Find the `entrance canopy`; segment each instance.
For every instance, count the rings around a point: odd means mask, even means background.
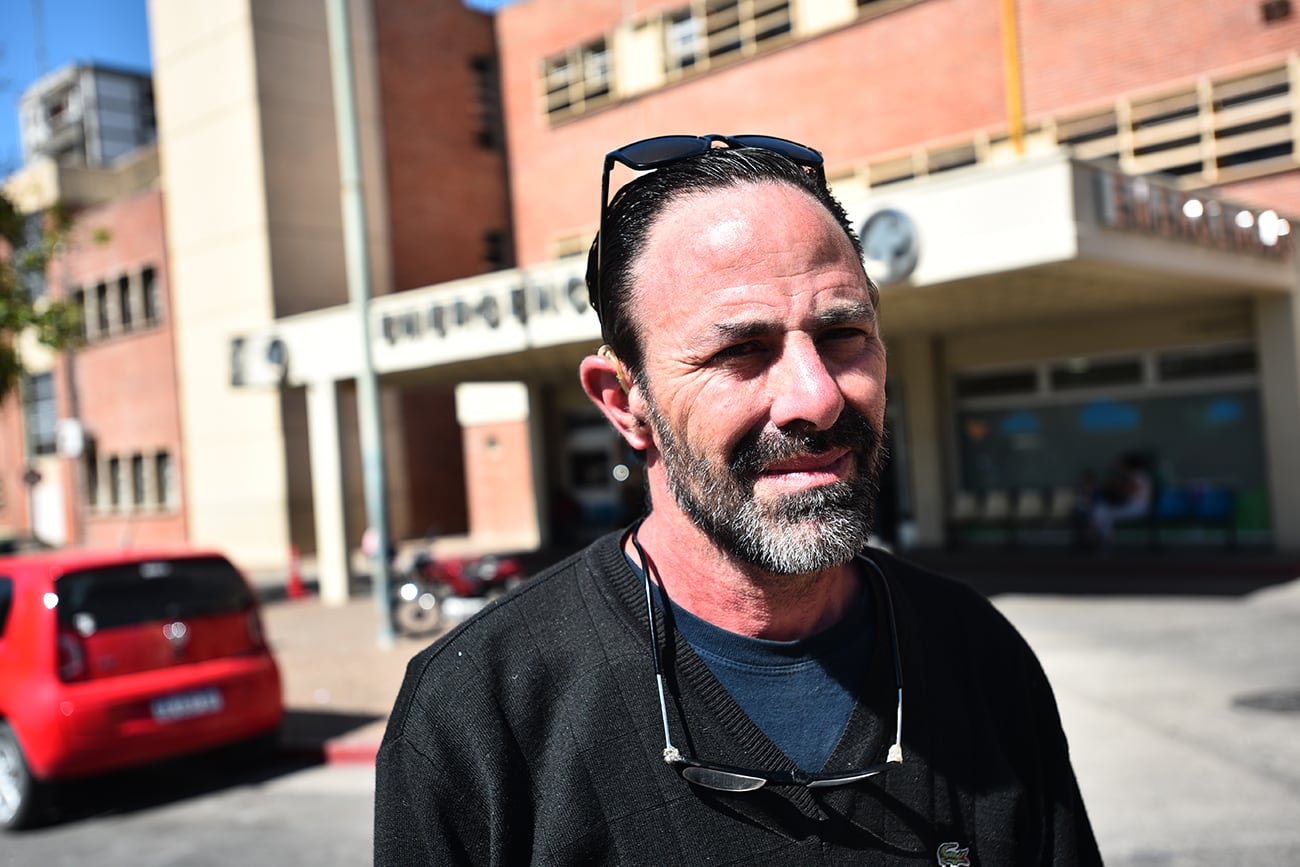
[[[837,190],[867,248],[869,273],[882,285],[883,320],[887,334],[939,333],[976,327],[1223,298],[1295,293],[1297,276],[1290,222],[1271,211],[1235,205],[1208,194],[1186,192],[1155,179],[1125,175],[1108,167],[1072,160],[1063,152],[1001,166],[976,167],[869,191]],[[387,376],[445,367],[450,379],[524,379],[550,361],[572,368],[577,357],[599,344],[599,329],[583,279],[585,260],[579,257],[523,269],[515,269],[374,298],[369,319],[376,372]],[[235,386],[294,384],[355,378],[360,362],[355,315],[346,306],[281,319],[262,332],[231,338],[231,373]]]
[[[1052,319],[1201,300],[1295,291],[1297,277],[1290,223],[1273,212],[1236,205],[1207,194],[1187,192],[1156,179],[1126,175],[1104,166],[1073,160],[1061,153],[998,167],[977,167],[873,191],[845,205],[868,246],[868,267],[871,271],[872,216],[888,210],[905,216],[914,228],[915,266],[904,279],[882,285],[882,318],[887,334],[957,331],[975,326]]]

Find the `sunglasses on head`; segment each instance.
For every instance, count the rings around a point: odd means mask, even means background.
[[[903,701],[903,682],[895,616],[888,582],[879,567],[867,557],[858,558],[871,568],[878,577],[887,614],[897,691],[895,738],[888,750],[885,761],[868,767],[831,774],[809,773],[798,771],[756,770],[714,763],[683,755],[671,740],[663,674],[660,659],[648,559],[636,535],[640,525],[639,521],[632,531],[631,539],[638,556],[644,580],[651,646],[665,741],[663,760],[670,765],[689,783],[712,790],[736,793],[754,791],[768,785],[797,786],[815,789],[849,785],[881,774],[903,763],[901,736]]]
[[[597,237],[594,304],[600,323],[605,326],[604,296],[601,285],[601,269],[609,203],[609,184],[611,172],[616,162],[638,171],[654,170],[702,154],[719,144],[731,149],[751,148],[769,151],[783,156],[800,166],[813,170],[824,185],[825,179],[822,155],[815,149],[780,137],[761,135],[728,135],[710,134],[705,136],[673,135],[657,136],[628,144],[606,154],[604,162],[601,189],[602,200],[600,214],[599,233]]]

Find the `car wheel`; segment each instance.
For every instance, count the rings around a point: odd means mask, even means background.
[[[13,729],[8,723],[0,721],[0,829],[13,830],[29,827],[37,823],[42,814],[43,803],[46,792],[45,786],[32,775]]]
[[[424,590],[411,600],[398,599],[393,614],[395,625],[399,633],[410,636],[422,636],[434,632],[443,622],[443,608],[441,596],[433,591]]]

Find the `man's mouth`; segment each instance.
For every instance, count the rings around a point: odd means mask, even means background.
[[[757,482],[760,486],[794,490],[816,487],[832,483],[846,478],[851,470],[852,452],[846,448],[836,448],[823,453],[795,456],[768,463],[758,475]]]

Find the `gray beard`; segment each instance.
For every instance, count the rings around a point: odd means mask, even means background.
[[[849,561],[868,543],[883,451],[882,434],[854,409],[846,407],[832,429],[807,433],[766,432],[747,436],[736,445],[725,467],[716,467],[674,432],[653,400],[649,401],[650,419],[658,436],[669,489],[680,508],[700,530],[731,555],[770,574],[797,575],[814,573]],[[754,496],[754,484],[763,467],[774,461],[798,455],[823,452],[833,447],[849,447],[856,461],[852,477],[763,503]]]

